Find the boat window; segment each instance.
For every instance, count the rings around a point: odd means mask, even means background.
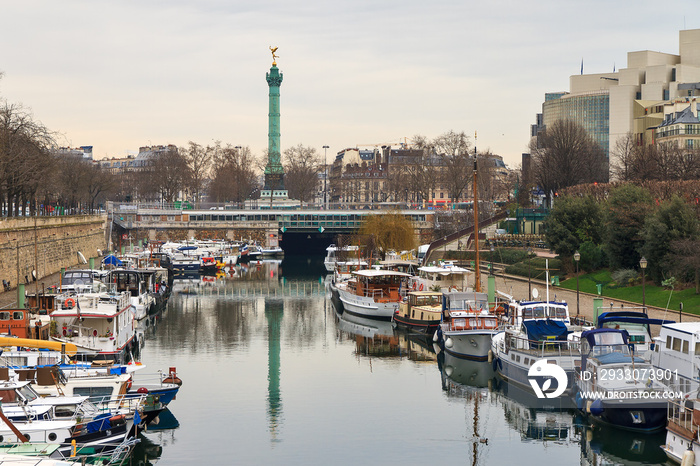
[[[0,320],[10,320],[10,313],[5,311],[1,312],[0,313]]]
[[[689,352],[689,343],[687,340],[683,340],[682,343],[682,351],[684,354],[688,354]]]
[[[671,336],[667,336],[666,344],[666,348],[669,349],[671,348],[672,338]]]
[[[623,344],[624,342],[623,337],[622,339],[622,334],[614,332],[606,332],[604,333],[599,333],[594,335],[596,345],[614,345]]]
[[[550,317],[555,318],[565,319],[566,317],[566,309],[563,307],[557,306],[549,309],[551,310],[549,310]]]
[[[696,342],[695,345],[695,353],[696,355],[700,355],[700,342]],[[658,348],[658,345],[657,346]]]
[[[676,351],[680,351],[681,349],[681,340],[677,338],[673,338],[672,347],[673,350]]]
[[[533,312],[532,308],[524,308],[522,311],[522,318],[525,319],[531,319],[533,316]]]
[[[490,318],[484,320],[486,326],[492,328],[493,328],[497,327],[497,323],[496,319],[492,319]]]
[[[22,320],[24,319],[24,315],[22,311],[14,311],[13,314],[13,319],[16,320]]]
[[[477,328],[477,320],[475,318],[471,318],[470,320],[469,318],[469,324],[471,328]]]
[[[99,401],[103,399],[111,397],[113,391],[112,387],[96,387],[75,387],[73,391],[73,396],[89,396],[91,400],[95,400]]]
[[[39,396],[33,388],[32,389],[30,385],[25,385],[25,386],[18,388],[18,391],[21,396],[27,401],[32,401],[39,398]]]
[[[544,318],[545,316],[545,311],[544,307],[540,306],[537,306],[533,308],[533,314],[535,318]]]
[[[423,320],[424,318],[424,314],[422,311],[421,314],[420,319]]]

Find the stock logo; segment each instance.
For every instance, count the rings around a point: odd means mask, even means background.
[[[565,371],[559,366],[555,364],[548,364],[546,359],[541,359],[534,363],[530,368],[528,372],[528,380],[538,398],[554,398],[563,394],[567,387],[567,376]],[[556,389],[548,393],[554,378],[557,382]],[[546,376],[547,378],[540,387],[538,380]]]

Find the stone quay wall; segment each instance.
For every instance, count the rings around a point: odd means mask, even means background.
[[[18,283],[33,283],[32,272],[36,270],[37,281],[41,284],[42,279],[58,272],[63,268],[69,268],[80,264],[78,251],[88,260],[107,250],[106,216],[86,216],[73,216],[9,218],[0,219],[0,279],[10,283],[12,288],[16,288]],[[5,291],[4,285],[0,291]]]

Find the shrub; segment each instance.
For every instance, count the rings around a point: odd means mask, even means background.
[[[633,269],[619,269],[612,273],[611,276],[615,284],[615,287],[624,287],[635,284],[639,277],[639,275],[637,271]]]

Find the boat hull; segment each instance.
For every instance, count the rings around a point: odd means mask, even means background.
[[[428,321],[429,320],[412,319],[397,313],[393,317],[393,321],[399,329],[400,328],[415,332],[425,334],[432,336],[439,326],[439,321],[432,320]]]
[[[341,289],[338,289],[339,298],[343,305],[344,312],[360,317],[364,317],[377,320],[391,321],[394,314],[397,311],[399,302],[376,302],[371,298],[355,295]]]
[[[656,432],[665,428],[667,419],[667,403],[659,401],[641,402],[634,400],[595,400],[589,405],[581,402],[580,398],[574,395],[574,400],[578,409],[591,420],[598,423],[611,425],[625,430],[641,432]]]
[[[477,361],[486,361],[488,358],[488,354],[491,349],[493,335],[498,331],[472,330],[474,331],[466,331],[453,331],[439,332],[442,336],[442,344],[446,353],[458,358]]]

